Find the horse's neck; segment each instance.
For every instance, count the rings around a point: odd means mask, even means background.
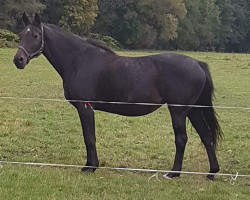
[[[72,43],[63,34],[59,34],[51,28],[45,25],[44,30],[44,49],[43,54],[52,65],[62,78],[63,79],[65,78],[66,74],[70,74],[70,70],[72,70],[72,67],[70,66],[74,60],[74,54],[72,54],[72,49],[77,48],[76,46],[75,48],[73,43]]]

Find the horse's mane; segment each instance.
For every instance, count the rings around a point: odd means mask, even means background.
[[[66,31],[63,29],[59,27],[52,24],[46,24],[47,27],[48,25],[48,27],[61,33],[62,32],[67,33],[65,34],[71,35],[84,40],[85,41],[89,44],[96,47],[101,49],[112,54],[116,54],[115,52],[100,42],[94,39],[90,38],[82,37]]]
[[[110,53],[115,54],[117,54],[115,52],[100,42],[92,38],[88,38],[87,41],[88,43],[92,45],[102,49]]]

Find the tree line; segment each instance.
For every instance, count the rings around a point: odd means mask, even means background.
[[[51,23],[65,28],[79,35],[84,35],[89,36],[91,33],[100,37],[109,36],[119,42],[124,48],[133,49],[161,49],[202,51],[241,52],[250,52],[250,0],[56,0],[52,1],[48,0],[0,0],[0,29],[7,29],[17,34],[22,28],[21,15],[25,10],[30,15],[36,12],[40,14],[44,22]]]

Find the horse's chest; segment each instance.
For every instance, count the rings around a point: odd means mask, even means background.
[[[65,97],[66,99],[75,100],[75,99],[84,100],[92,99],[93,97],[94,91],[94,84],[86,81],[80,81],[75,78],[70,81],[64,81],[63,85]]]

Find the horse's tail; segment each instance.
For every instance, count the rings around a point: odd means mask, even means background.
[[[206,75],[206,82],[203,90],[201,94],[196,103],[198,105],[205,106],[209,106],[207,107],[201,108],[204,119],[212,135],[214,145],[216,146],[218,142],[222,137],[223,135],[220,126],[218,122],[217,115],[213,107],[214,88],[213,83],[209,69],[209,67],[206,63],[198,61],[199,64],[205,73]]]

